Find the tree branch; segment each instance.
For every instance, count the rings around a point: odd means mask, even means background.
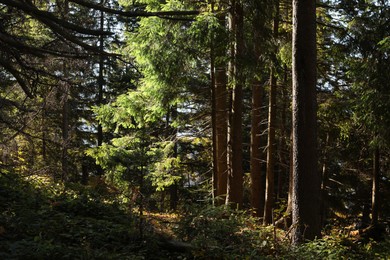
[[[125,11],[114,9],[109,8],[101,5],[95,4],[89,1],[81,0],[69,0],[69,1],[80,5],[86,7],[101,11],[112,14],[115,14],[126,17],[142,17],[163,16],[181,16],[196,15],[200,14],[200,11],[195,10],[183,11],[160,11],[156,12],[134,11]]]

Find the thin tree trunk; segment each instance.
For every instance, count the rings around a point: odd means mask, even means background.
[[[327,191],[328,181],[328,174],[327,163],[328,159],[325,153],[323,160],[322,167],[322,173],[321,192],[321,227],[324,227],[327,216],[328,208],[327,203],[328,205],[328,195]],[[325,146],[325,151],[329,145],[329,140],[330,136],[327,132]]]
[[[214,87],[215,91],[215,103],[216,143],[216,156],[217,161],[216,165],[217,171],[217,190],[216,194],[217,198],[217,204],[223,204],[226,198],[227,188],[228,165],[227,160],[227,119],[228,121],[227,112],[227,86],[226,65],[224,59],[226,52],[226,46],[224,41],[220,39],[220,35],[216,35],[215,50],[215,70],[214,74],[215,83]],[[225,16],[219,16],[219,22],[221,26],[225,26]]]
[[[213,166],[212,179],[212,199],[213,205],[215,205],[215,201],[218,195],[218,163],[217,136],[216,113],[216,104],[215,69],[215,54],[214,41],[212,41],[210,48],[210,74],[211,104],[211,114],[212,136],[212,147],[213,161],[212,168]],[[214,11],[214,5],[212,2],[212,11]]]
[[[102,54],[101,54],[99,56],[99,64],[98,85],[98,97],[97,104],[102,106],[103,102],[103,97],[104,75],[103,76],[104,69],[104,58]],[[102,126],[99,122],[97,128],[97,145],[98,147],[102,145],[103,141],[103,130]],[[101,52],[102,53],[104,50],[104,38],[103,34],[99,36],[99,48]],[[100,12],[100,31],[104,32],[104,12]],[[97,174],[99,175],[103,175],[103,170],[100,165],[97,165]]]
[[[378,224],[378,219],[379,213],[378,215],[379,209],[379,201],[378,203],[379,197],[379,186],[380,166],[380,157],[379,148],[375,148],[374,152],[373,161],[373,167],[372,188],[372,198],[371,219],[371,224],[374,225]]]
[[[65,82],[63,88],[63,98],[62,103],[63,101],[62,112],[62,149],[61,160],[62,170],[61,181],[65,181],[69,176],[68,175],[68,156],[69,134],[69,86],[67,82]],[[68,69],[64,66],[66,71]],[[67,74],[67,72],[64,73]]]
[[[178,183],[175,181],[173,185],[171,185],[169,190],[170,192],[170,209],[172,210],[176,210],[179,198],[178,193]],[[173,155],[172,155],[175,159],[178,155],[177,136],[177,128],[173,128],[171,132],[173,141],[174,141]],[[177,119],[177,106],[175,105],[171,107],[171,110],[172,122]]]
[[[238,1],[232,0],[232,13],[231,26],[234,37],[234,44],[235,44],[233,52],[232,68],[234,83],[235,83],[232,92],[231,122],[230,133],[230,143],[231,147],[230,162],[230,169],[228,179],[228,189],[226,202],[234,207],[241,208],[243,200],[243,183],[242,152],[242,133],[243,85],[242,69],[243,47],[243,11],[242,4]]]
[[[270,78],[269,101],[268,126],[267,151],[267,159],[266,182],[265,198],[264,219],[264,223],[265,225],[273,223],[273,212],[275,192],[274,193],[275,179],[275,157],[276,145],[275,141],[276,111],[276,95],[277,81],[275,71],[276,62],[273,62],[271,69]],[[279,22],[279,1],[275,2],[276,10],[274,19],[273,32],[273,36],[276,40],[278,36]]]
[[[276,109],[276,78],[274,74],[274,67],[271,70],[271,81],[269,95],[269,103],[268,126],[268,130],[267,153],[267,160],[266,183],[265,197],[264,220],[265,225],[273,223],[273,209],[275,192],[274,191],[275,179],[274,181],[275,151],[275,131]]]
[[[315,1],[309,0],[293,0],[293,96],[292,112],[293,128],[293,185],[292,208],[293,229],[291,234],[292,236],[292,244],[297,245],[305,241],[306,239],[311,240],[321,236],[320,209],[320,189],[321,179],[317,167],[318,160],[316,139],[317,139],[316,113],[317,109],[316,94],[316,6]]]
[[[61,181],[65,181],[69,177],[68,166],[68,156],[69,134],[69,93],[70,87],[68,82],[63,82],[62,91],[62,141],[61,164],[62,170],[61,177]],[[62,14],[64,19],[67,19],[68,14],[69,10],[69,5],[68,1],[64,1],[63,12]],[[63,72],[66,79],[68,78],[68,68],[63,60]]]

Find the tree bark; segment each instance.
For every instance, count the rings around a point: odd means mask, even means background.
[[[226,65],[224,57],[226,56],[226,43],[222,40],[220,35],[217,35],[214,47],[215,49],[215,67],[214,76],[215,82],[214,86],[215,92],[215,102],[216,144],[216,155],[217,181],[216,190],[217,204],[223,204],[226,198],[227,190],[228,167],[227,160],[227,129],[228,125],[227,108],[227,84]],[[219,16],[219,22],[221,26],[225,26],[225,16]]]
[[[270,77],[269,102],[268,125],[267,152],[267,159],[266,182],[265,198],[264,219],[264,223],[265,225],[273,223],[273,212],[275,192],[275,158],[276,146],[275,142],[276,110],[276,95],[277,81],[275,71],[276,62],[274,61],[271,68]],[[279,22],[279,1],[276,1],[275,5],[276,9],[274,20],[273,31],[273,36],[276,40],[278,36]]]
[[[375,148],[374,152],[373,161],[373,167],[372,188],[372,198],[371,219],[371,224],[374,225],[378,224],[378,220],[379,214],[378,215],[379,209],[379,204],[378,200],[379,194],[379,186],[380,166],[380,157],[379,148]]]
[[[229,143],[231,147],[229,150],[231,152],[228,157],[229,165],[228,188],[227,193],[226,203],[235,208],[241,208],[243,200],[243,182],[242,151],[242,123],[243,81],[242,72],[243,36],[243,8],[240,1],[232,0],[232,5],[230,27],[234,36],[234,46],[232,54],[233,58],[232,61],[231,70],[233,74],[231,78],[234,83],[232,94],[231,116]]]
[[[251,207],[254,211],[255,215],[262,218],[264,211],[264,182],[262,176],[262,171],[261,167],[262,165],[261,159],[263,154],[261,150],[261,112],[263,93],[263,88],[259,80],[255,79],[254,83],[252,85],[252,99],[251,122],[251,148],[250,167],[251,189]]]
[[[104,57],[102,53],[104,52],[104,36],[100,34],[99,39],[99,49],[101,53],[99,55],[99,64],[98,85],[98,96],[97,105],[100,105],[99,106],[103,104],[103,97],[104,77],[103,73],[104,69]],[[103,130],[102,126],[99,122],[97,128],[97,145],[98,147],[102,145],[103,141]],[[104,30],[104,14],[101,10],[100,15],[100,31],[103,32]],[[100,165],[96,165],[97,173],[99,175],[103,175],[104,173],[102,168]]]
[[[297,245],[305,241],[306,239],[311,240],[321,236],[320,219],[320,177],[317,168],[317,164],[318,160],[316,142],[317,135],[316,116],[317,107],[316,96],[316,8],[315,1],[309,0],[293,0],[293,74],[293,100],[292,104],[293,136],[293,184],[292,211],[293,229],[291,235],[293,245]]]
[[[264,219],[264,223],[265,225],[273,223],[273,214],[274,198],[275,194],[274,190],[275,182],[274,178],[275,154],[275,131],[276,109],[276,78],[274,74],[274,68],[271,68],[270,84],[269,97],[268,127],[267,150],[267,159],[266,182],[265,198]]]

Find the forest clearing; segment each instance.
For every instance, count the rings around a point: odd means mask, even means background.
[[[390,63],[390,3],[385,0],[225,0],[133,0],[0,0],[0,259],[390,259]]]

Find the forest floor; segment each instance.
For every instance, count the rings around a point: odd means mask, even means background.
[[[311,259],[387,259],[390,255],[390,243],[388,237],[380,242],[370,241],[363,243],[344,235],[328,235],[323,239],[312,242],[295,249],[291,248],[285,232],[270,226],[266,227],[259,225],[257,220],[245,212],[230,211],[223,208],[200,205],[192,205],[193,211],[185,214],[173,213],[164,213],[145,211],[141,222],[137,213],[121,202],[116,195],[102,193],[102,191],[78,184],[61,185],[55,183],[48,177],[36,176],[22,177],[9,173],[0,173],[0,259]]]

